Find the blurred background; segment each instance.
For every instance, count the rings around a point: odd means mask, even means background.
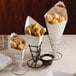
[[[45,27],[46,27],[44,19],[44,14],[55,4],[60,0],[0,0],[0,34],[12,34],[10,33],[15,32],[19,34],[24,34],[24,29],[26,18],[28,15],[32,17]],[[65,29],[64,34],[76,34],[76,19],[75,21],[76,17],[76,0],[62,0],[66,6],[68,13],[69,20]],[[49,32],[45,33],[48,34],[48,33]]]

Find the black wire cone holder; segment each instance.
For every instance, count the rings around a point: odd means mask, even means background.
[[[27,65],[30,67],[35,68],[39,68],[43,66],[43,63],[40,59],[41,47],[42,43],[38,46],[29,45],[30,50],[32,58],[27,61]],[[35,48],[37,50],[32,50],[32,48]]]

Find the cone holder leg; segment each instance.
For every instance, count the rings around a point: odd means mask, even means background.
[[[49,35],[48,35],[50,43],[52,49],[52,53],[54,56],[54,60],[59,60],[63,57],[62,53],[61,53],[57,51],[58,49],[59,44],[61,39],[55,40],[51,39]]]
[[[27,61],[27,65],[32,68],[39,68],[43,66],[43,64],[41,60],[40,59],[41,48],[42,42],[40,46],[36,46],[30,45],[29,46],[32,58]]]

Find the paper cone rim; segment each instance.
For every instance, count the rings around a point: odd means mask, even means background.
[[[25,23],[25,29],[27,26],[27,24],[26,24],[29,19],[31,19],[33,21],[32,24],[34,22],[39,24],[40,27],[44,27],[42,25],[33,18],[31,16],[27,16]]]
[[[62,4],[65,8],[67,14],[65,15],[67,15],[66,19],[68,22],[68,15],[67,10],[63,1],[59,1],[51,7],[44,15],[44,18],[46,18],[46,16],[51,9],[52,8],[55,6],[60,5],[58,4]]]
[[[30,19],[33,20],[32,24],[34,22],[39,24],[39,26],[45,28],[43,26],[30,16],[27,16],[25,23],[25,28],[30,25],[27,25],[27,21]],[[39,38],[43,36],[42,34],[40,37],[39,37],[31,35],[30,35],[26,33],[26,35],[29,35],[30,36]]]

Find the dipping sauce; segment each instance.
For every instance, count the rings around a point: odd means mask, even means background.
[[[46,66],[48,66],[52,64],[54,57],[52,54],[43,54],[41,57],[42,62],[43,60],[43,65]]]
[[[51,60],[53,59],[49,56],[45,56],[41,59],[46,60]]]

